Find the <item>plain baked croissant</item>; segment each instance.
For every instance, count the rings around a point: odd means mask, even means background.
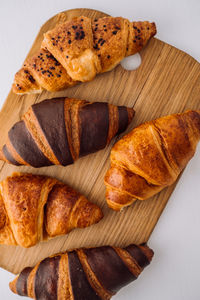
[[[99,222],[103,216],[101,209],[96,205],[90,202],[82,195],[65,184],[53,178],[38,175],[18,173],[13,173],[13,175],[7,178],[0,183],[0,244],[15,245],[19,245],[23,247],[30,247],[41,241],[60,235],[66,234],[75,228],[83,228]]]
[[[166,116],[143,124],[136,128],[126,135],[119,141],[115,144],[111,151],[111,166],[105,175],[106,195],[107,203],[111,209],[118,210],[133,203],[137,199],[144,200],[159,192],[159,191],[175,182],[180,173],[194,155],[200,136],[200,111],[187,111],[183,113]]]
[[[45,259],[32,268],[26,268],[16,277],[14,281],[10,283],[10,289],[15,293],[22,296],[27,296],[39,300],[97,300],[108,300],[124,286],[135,280],[143,270],[150,263],[153,256],[153,251],[145,244],[137,246],[132,244],[125,248],[120,248],[108,246],[93,248],[88,248],[78,249],[61,254],[56,255]]]
[[[134,109],[123,106],[115,106],[111,104],[100,102],[88,102],[84,100],[71,99],[67,98],[57,98],[43,101],[37,104],[32,105],[22,118],[22,121],[17,122],[10,130],[8,134],[8,139],[6,144],[0,153],[0,159],[15,165],[29,165],[37,168],[38,167],[53,165],[61,165],[65,166],[71,164],[80,157],[97,151],[104,148],[111,140],[114,136],[124,131],[134,116]]]
[[[18,94],[31,93],[40,93],[42,90],[55,91],[61,90],[81,82],[90,81],[99,73],[106,72],[114,68],[125,57],[134,54],[142,49],[146,44],[150,38],[156,34],[156,28],[155,23],[143,22],[131,22],[121,17],[106,17],[95,20],[82,16],[58,25],[53,29],[44,34],[44,39],[41,49],[32,57],[26,60],[22,68],[16,73],[13,85],[13,92]]]

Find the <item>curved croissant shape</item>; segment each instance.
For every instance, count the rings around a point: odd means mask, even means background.
[[[153,251],[145,244],[138,246],[132,244],[125,248],[120,248],[108,246],[84,249],[78,249],[61,254],[56,255],[45,259],[32,268],[27,268],[22,271],[10,285],[10,289],[15,293],[22,296],[27,296],[38,300],[42,299],[51,300],[102,300],[108,300],[114,295],[124,286],[135,280],[147,265],[150,263],[153,256]]]
[[[75,228],[82,228],[87,227],[100,221],[103,216],[101,209],[96,205],[90,202],[82,195],[65,184],[53,178],[38,175],[18,173],[13,173],[13,175],[7,178],[0,183],[0,244],[13,245],[19,245],[23,247],[29,247],[34,245],[40,241],[46,240],[53,237],[66,234]]]
[[[42,44],[42,48],[32,57],[26,60],[23,67],[16,73],[13,85],[13,92],[18,94],[31,93],[40,93],[42,90],[55,91],[61,90],[81,82],[90,81],[99,73],[110,71],[125,57],[134,54],[142,49],[146,44],[150,38],[156,34],[156,28],[155,23],[143,22],[130,22],[126,19],[119,17],[105,17],[94,21],[87,17],[81,16],[58,25],[53,29],[44,34],[44,40]]]
[[[187,111],[183,113],[166,116],[143,124],[133,130],[114,145],[111,152],[111,166],[105,175],[106,195],[107,203],[111,209],[118,210],[133,203],[137,199],[144,200],[152,196],[171,184],[175,182],[180,173],[194,155],[200,136],[200,111]]]
[[[84,100],[71,99],[65,98],[53,99],[45,100],[37,104],[32,105],[23,117],[21,121],[18,122],[9,130],[7,142],[0,153],[0,159],[15,165],[28,165],[36,168],[51,165],[61,165],[65,166],[71,164],[80,157],[100,150],[110,143],[111,139],[116,135],[124,131],[134,116],[134,109],[123,106],[115,106],[111,104],[100,102],[95,102],[91,103]]]

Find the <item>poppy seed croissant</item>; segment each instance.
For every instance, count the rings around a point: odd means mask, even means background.
[[[37,104],[32,105],[20,121],[13,126],[8,133],[8,139],[0,154],[0,159],[15,165],[29,165],[37,168],[52,165],[61,165],[65,166],[71,164],[80,157],[97,151],[106,147],[114,136],[124,131],[134,116],[134,109],[123,106],[115,106],[111,104],[100,102],[89,102],[82,100],[63,98],[45,100]]]
[[[67,21],[63,24],[59,24],[53,29],[45,33],[41,49],[32,57],[26,60],[23,67],[16,73],[13,85],[13,92],[18,94],[31,93],[41,93],[42,90],[55,91],[61,90],[74,85],[78,83],[92,80],[98,73],[102,73],[111,70],[125,57],[134,54],[142,49],[146,44],[150,38],[156,34],[156,28],[155,23],[146,22],[130,22],[126,19],[119,17],[105,17],[98,20],[93,20],[84,16],[80,16]]]

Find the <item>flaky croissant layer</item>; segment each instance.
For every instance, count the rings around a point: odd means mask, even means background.
[[[42,90],[55,91],[61,90],[74,85],[80,82],[90,81],[99,73],[106,72],[114,68],[125,57],[134,54],[142,49],[146,44],[150,38],[156,34],[156,28],[155,23],[151,23],[147,21],[143,22],[131,22],[121,17],[106,17],[95,20],[82,16],[66,21],[65,23],[57,25],[55,28],[45,33],[41,49],[32,57],[26,60],[23,67],[16,73],[13,85],[13,92],[18,94],[31,93],[40,93]]]
[[[22,296],[27,296],[38,300],[42,299],[49,300],[108,300],[124,286],[135,280],[143,270],[150,263],[153,256],[153,251],[145,244],[137,246],[132,244],[125,248],[120,248],[108,246],[93,248],[88,248],[78,249],[61,254],[56,255],[45,259],[32,268],[27,268],[22,271],[10,285],[10,289],[15,293]]]
[[[180,173],[194,154],[198,143],[200,139],[200,111],[187,111],[183,113],[166,116],[143,124],[133,130],[114,145],[111,152],[111,165],[105,176],[106,194],[106,199],[109,206],[114,210],[118,210],[133,203],[137,199],[144,200],[152,196],[171,184],[175,182]]]
[[[68,234],[73,228],[82,228],[87,227],[100,221],[103,216],[101,209],[96,205],[90,202],[82,195],[65,184],[53,178],[38,175],[18,173],[13,173],[13,175],[8,177],[0,183],[0,244],[13,245],[19,245],[23,247],[29,247],[34,245],[39,242],[60,235]]]

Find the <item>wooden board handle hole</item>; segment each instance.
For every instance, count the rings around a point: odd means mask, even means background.
[[[121,61],[121,66],[126,70],[130,71],[135,70],[140,66],[142,61],[141,57],[139,53],[137,53],[133,55],[125,58]]]

